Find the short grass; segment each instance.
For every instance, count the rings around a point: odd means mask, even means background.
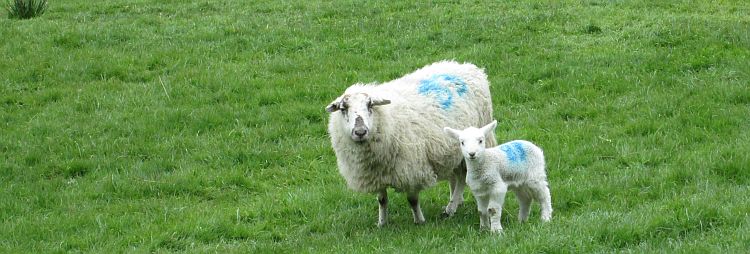
[[[253,253],[348,252],[663,252],[730,253],[750,250],[750,46],[750,3],[746,1],[425,1],[164,1],[146,0],[88,1],[52,0],[45,15],[29,20],[12,20],[0,15],[0,252],[248,252]],[[505,233],[499,236],[478,231],[478,217],[468,189],[467,202],[452,219],[440,219],[439,214],[448,197],[445,182],[423,193],[422,204],[428,223],[414,226],[404,195],[392,194],[391,225],[376,228],[377,205],[374,196],[348,191],[337,170],[325,129],[328,117],[323,108],[353,82],[388,81],[441,58],[469,61],[485,68],[491,80],[499,140],[528,139],[545,148],[555,210],[553,223],[540,224],[536,208],[529,224],[516,223],[517,202],[511,194],[504,210]]]

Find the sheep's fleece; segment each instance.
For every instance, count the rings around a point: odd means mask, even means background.
[[[472,64],[441,60],[395,80],[381,84],[354,84],[325,109],[330,113],[328,129],[336,156],[339,171],[351,189],[359,192],[380,193],[391,187],[398,191],[416,194],[440,180],[458,181],[462,194],[465,171],[460,150],[451,139],[444,134],[442,128],[449,125],[458,128],[484,125],[493,121],[491,97],[487,77],[483,70]],[[496,145],[494,134],[489,134],[487,146]]]

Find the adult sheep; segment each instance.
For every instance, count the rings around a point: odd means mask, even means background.
[[[405,192],[413,213],[414,222],[420,224],[425,222],[419,203],[419,192],[433,185],[439,180],[450,180],[450,200],[443,213],[451,217],[463,200],[466,170],[460,149],[443,132],[443,126],[455,126],[459,128],[485,125],[493,120],[491,97],[487,77],[483,70],[470,63],[461,64],[453,61],[441,61],[424,67],[400,78],[383,84],[354,84],[325,108],[330,114],[328,130],[337,159],[338,170],[351,190],[377,194],[379,205],[378,227],[387,224],[387,188],[391,187],[400,192]],[[495,146],[494,133],[489,133],[486,139],[489,147]]]

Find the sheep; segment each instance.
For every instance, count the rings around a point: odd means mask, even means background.
[[[419,203],[419,192],[445,179],[450,182],[450,201],[443,209],[443,216],[450,217],[463,202],[466,169],[459,149],[451,145],[451,140],[442,133],[442,126],[465,126],[485,124],[492,120],[492,105],[488,80],[483,70],[470,63],[461,64],[453,61],[440,61],[424,67],[402,77],[382,84],[354,84],[325,108],[330,114],[328,131],[337,160],[338,170],[350,189],[359,192],[377,194],[379,209],[377,226],[382,228],[387,222],[388,187],[406,194],[415,224],[421,224],[425,222]],[[487,140],[494,140],[494,134],[490,133]]]
[[[546,175],[544,156],[542,150],[530,142],[522,140],[511,141],[492,148],[485,148],[484,143],[491,142],[486,137],[493,133],[497,125],[497,120],[481,128],[470,127],[460,131],[445,126],[444,132],[455,139],[460,140],[460,147],[467,166],[466,182],[475,198],[480,215],[480,230],[489,228],[491,232],[502,232],[502,227],[500,219],[506,193],[509,189],[515,192],[520,204],[518,219],[521,223],[527,221],[532,199],[537,200],[541,207],[541,220],[545,222],[551,221],[552,213],[551,197]]]

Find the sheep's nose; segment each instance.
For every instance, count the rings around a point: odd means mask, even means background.
[[[473,157],[477,154],[474,152],[470,152],[468,153],[470,157]]]
[[[359,137],[362,137],[366,135],[367,134],[367,130],[363,129],[358,129],[354,131],[354,134]]]

